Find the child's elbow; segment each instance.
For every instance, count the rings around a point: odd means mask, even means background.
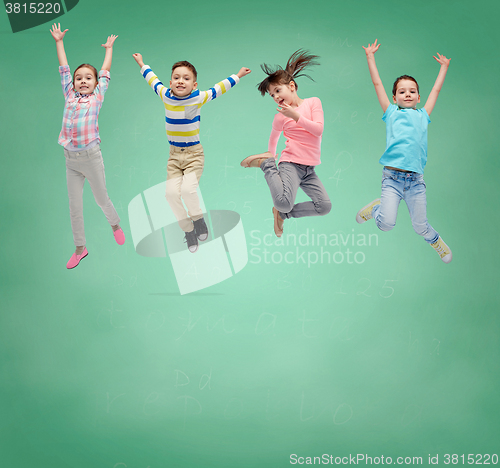
[[[323,133],[324,128],[324,124],[322,123],[320,123],[315,130],[314,135],[314,136],[321,137]]]

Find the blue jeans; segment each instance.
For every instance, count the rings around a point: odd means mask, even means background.
[[[289,162],[281,162],[277,169],[274,157],[262,161],[261,168],[264,172],[267,183],[271,192],[274,206],[280,213],[283,220],[291,217],[298,218],[308,216],[320,216],[328,214],[331,209],[331,203],[324,187],[319,178],[315,172],[314,166],[303,165]],[[299,187],[310,197],[312,201],[295,204],[296,193]]]
[[[425,241],[431,244],[438,240],[439,235],[427,221],[426,210],[426,186],[422,174],[411,172],[395,171],[384,167],[383,171],[382,186],[381,203],[373,208],[372,215],[379,229],[386,231],[393,229],[396,223],[397,213],[400,201],[405,200],[410,214],[412,225],[416,233],[424,237]]]

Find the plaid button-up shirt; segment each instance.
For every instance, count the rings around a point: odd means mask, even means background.
[[[65,104],[61,132],[59,136],[58,143],[63,146],[67,146],[70,142],[74,147],[83,148],[96,139],[100,142],[98,123],[98,116],[110,78],[110,72],[102,69],[99,73],[99,79],[93,93],[89,95],[83,95],[75,91],[69,66],[59,66],[59,70],[61,77],[61,82],[65,99]]]

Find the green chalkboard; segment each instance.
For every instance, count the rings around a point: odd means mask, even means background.
[[[55,46],[47,23],[13,34],[7,14],[0,15],[2,46],[1,159],[0,467],[5,468],[44,468],[283,467],[291,465],[388,464],[497,464],[500,451],[498,249],[499,216],[498,18],[498,1],[394,1],[242,2],[82,1],[57,19],[68,32],[64,42],[71,70],[82,63],[102,64],[106,36],[117,33],[109,86],[99,118],[108,192],[120,216],[127,242],[119,247],[87,183],[83,193],[88,256],[74,271],[65,268],[74,248],[69,215],[63,150],[57,143],[64,105]],[[310,71],[314,81],[298,79],[300,98],[320,97],[325,117],[321,161],[316,170],[333,203],[328,216],[286,220],[283,238],[273,236],[272,200],[262,172],[238,165],[245,156],[266,151],[276,105],[269,96],[261,97],[255,86],[264,78],[260,63],[282,64],[300,47],[320,56],[321,65]],[[378,161],[385,148],[385,127],[362,47],[377,38],[382,45],[375,58],[387,92],[398,75],[409,74],[418,79],[423,105],[440,70],[432,56],[441,53],[453,59],[429,125],[426,180],[428,220],[453,250],[453,261],[446,265],[413,229],[405,203],[401,204],[395,230],[380,232],[373,221],[357,225],[355,212],[380,194],[381,167]],[[166,84],[174,61],[189,60],[197,67],[199,89],[207,89],[244,66],[253,69],[233,90],[202,108],[201,135],[206,165],[199,187],[212,234],[206,245],[189,257],[174,225],[160,224],[168,152],[163,105],[142,78],[131,54],[138,52]],[[214,254],[197,263],[209,246]],[[135,251],[139,234],[148,239]],[[308,200],[300,190],[296,200]]]

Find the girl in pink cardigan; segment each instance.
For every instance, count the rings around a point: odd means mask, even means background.
[[[274,232],[278,237],[282,236],[284,220],[293,217],[317,216],[329,214],[331,207],[331,202],[322,183],[315,172],[315,166],[320,164],[321,142],[324,121],[321,101],[316,97],[301,99],[297,94],[296,78],[300,76],[309,76],[302,73],[306,68],[318,64],[317,57],[299,49],[290,57],[285,68],[278,67],[274,70],[266,64],[260,66],[268,76],[257,86],[263,97],[268,92],[278,105],[277,111],[273,123],[267,152],[247,157],[240,163],[244,167],[260,167],[263,171],[273,199]],[[286,139],[286,147],[282,152],[278,166],[276,166],[276,147],[282,132]],[[299,187],[310,197],[311,201],[295,204],[296,193]]]

